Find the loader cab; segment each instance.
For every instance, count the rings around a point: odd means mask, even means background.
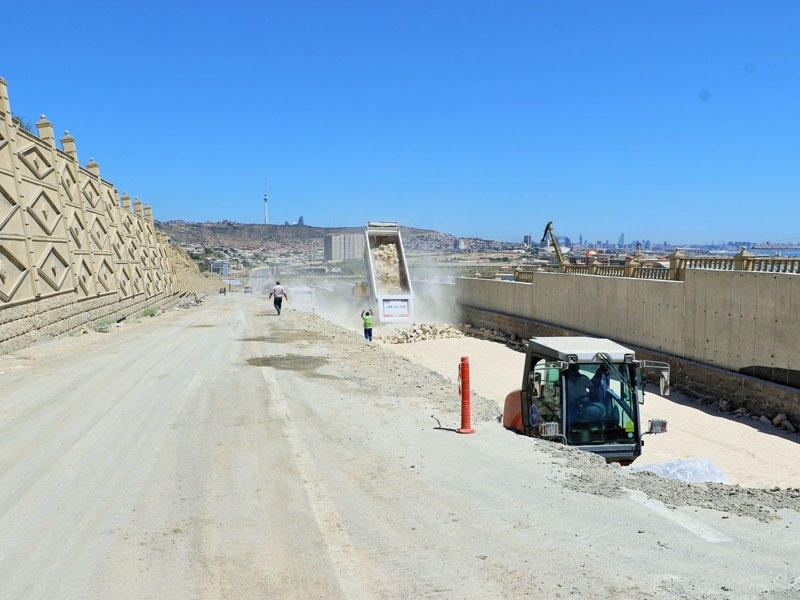
[[[522,386],[518,404],[523,434],[554,440],[602,455],[607,461],[628,464],[641,454],[643,433],[657,433],[666,429],[666,423],[660,421],[647,432],[641,431],[639,406],[644,401],[642,371],[646,367],[658,368],[662,376],[662,391],[668,393],[669,366],[664,363],[637,361],[632,351],[610,340],[580,337],[533,338],[529,341]],[[506,424],[506,412],[515,410],[514,402],[507,402],[503,417]]]

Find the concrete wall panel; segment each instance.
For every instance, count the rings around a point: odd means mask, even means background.
[[[684,282],[558,273],[534,273],[532,283],[458,278],[456,289],[458,303],[463,306],[500,312],[591,335],[607,337],[629,344],[736,371],[745,367],[762,366],[800,371],[797,343],[800,338],[800,319],[796,318],[800,304],[800,276],[796,274],[705,270],[687,270]]]
[[[682,283],[672,281],[639,280],[588,275],[569,275],[557,273],[536,273],[533,283],[508,282],[474,279],[459,279],[457,287],[459,303],[470,306],[483,307],[573,330],[578,330],[591,335],[604,336],[665,351],[683,351],[684,340]]]
[[[796,317],[800,310],[800,276],[791,274],[743,273],[704,270],[687,272],[686,281],[647,281],[634,279],[551,273],[534,274],[533,283],[502,282],[489,280],[456,279],[456,295],[464,322],[526,339],[535,336],[588,334],[609,337],[634,348],[640,358],[670,362],[674,387],[703,400],[712,401],[724,411],[739,408],[771,417],[783,412],[795,423],[800,421],[800,392],[789,380],[800,366],[797,354],[800,322]],[[737,373],[738,369],[750,365],[774,366],[778,373]],[[595,306],[591,312],[584,310],[588,297]],[[772,381],[758,379],[769,375],[776,375]],[[525,304],[532,308],[525,311],[515,310]],[[520,294],[536,300],[528,304]]]
[[[735,370],[753,366],[764,366],[797,370],[800,365],[795,349],[800,335],[800,320],[796,319],[800,290],[800,278],[797,274],[699,270],[688,270],[686,274],[687,349],[684,355],[703,362]]]
[[[786,277],[779,275],[773,275],[776,281],[775,290],[775,299],[776,311],[770,339],[766,334],[760,332],[760,344],[763,340],[772,341],[772,350],[769,355],[775,367],[786,369],[790,369],[797,364],[800,351],[800,276]]]

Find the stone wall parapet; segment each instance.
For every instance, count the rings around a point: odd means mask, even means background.
[[[683,281],[687,270],[744,271],[795,274],[800,274],[800,257],[771,257],[755,256],[742,248],[739,253],[731,257],[711,256],[689,257],[678,250],[669,256],[669,268],[647,267],[635,261],[631,261],[622,266],[595,264],[565,264],[560,267],[559,272],[571,274],[596,275],[610,277],[626,277],[642,279],[669,280]],[[519,268],[515,272],[515,281],[532,282],[535,270]]]

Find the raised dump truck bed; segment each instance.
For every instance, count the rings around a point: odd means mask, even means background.
[[[376,308],[378,320],[382,322],[404,322],[413,320],[413,295],[399,227],[396,222],[368,222],[365,227],[366,242],[365,247],[365,260],[371,301]]]

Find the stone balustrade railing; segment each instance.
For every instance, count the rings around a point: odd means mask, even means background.
[[[573,265],[562,265],[559,270],[564,273],[662,280],[683,280],[685,271],[691,269],[785,273],[800,274],[800,257],[756,257],[742,248],[739,253],[731,257],[688,257],[678,250],[669,256],[669,268],[657,267],[646,267],[634,261],[628,263],[623,266],[613,266],[597,264]],[[515,270],[515,281],[532,282],[534,270],[519,269]]]

